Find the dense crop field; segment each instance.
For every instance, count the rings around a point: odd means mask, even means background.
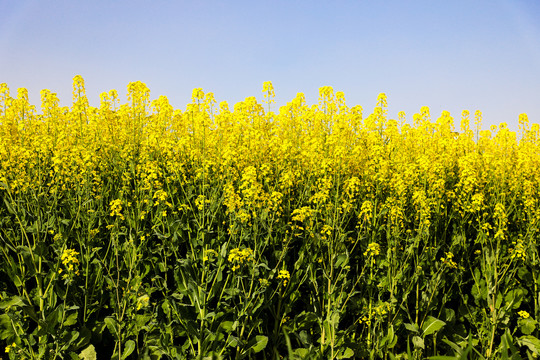
[[[185,111],[173,109],[164,96],[150,102],[149,90],[142,82],[128,84],[128,103],[120,104],[115,90],[102,94],[99,109],[89,106],[81,76],[74,77],[73,106],[61,107],[55,94],[43,89],[40,115],[30,103],[25,89],[12,98],[5,83],[0,86],[0,357],[8,359],[93,359],[176,359],[256,359],[425,358],[441,355],[463,358],[536,358],[539,352],[539,234],[540,128],[520,115],[518,135],[504,124],[481,130],[481,112],[461,114],[461,130],[454,130],[454,119],[445,111],[435,120],[425,106],[408,125],[402,112],[397,120],[388,119],[385,94],[380,94],[373,112],[367,117],[360,106],[347,107],[343,93],[322,87],[318,105],[307,106],[302,93],[277,112],[272,111],[273,85],[264,83],[262,105],[253,96],[229,109],[226,103],[216,104],[213,95],[196,88]]]

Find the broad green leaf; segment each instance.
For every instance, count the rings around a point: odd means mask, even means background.
[[[293,350],[292,353],[292,359],[306,359],[309,354],[309,350],[305,348],[298,348]]]
[[[213,352],[211,352],[206,356],[201,359],[203,360],[211,360],[218,359],[220,358],[218,353],[211,351]]]
[[[95,348],[91,343],[89,346],[82,351],[81,352],[79,355],[80,359],[85,360],[95,360],[97,359],[97,355],[95,349]]]
[[[534,319],[530,317],[522,319],[518,319],[518,324],[523,334],[528,335],[529,335],[536,329],[537,321]]]
[[[429,316],[423,324],[422,327],[422,331],[424,336],[426,336],[431,334],[441,329],[446,323],[441,320],[435,318],[431,316]]]
[[[502,358],[505,359],[509,358],[512,359],[521,359],[521,357],[519,357],[519,352],[517,348],[515,347],[513,339],[509,329],[507,328],[505,332],[501,338],[501,350]],[[508,350],[510,350],[511,354],[510,358],[508,355]]]
[[[505,298],[506,306],[511,308],[516,309],[520,307],[523,299],[526,294],[525,290],[521,288],[520,288],[509,291],[506,295]]]
[[[414,336],[412,339],[413,344],[415,348],[419,348],[423,349],[425,348],[424,344],[424,340],[420,337],[418,336]]]
[[[4,340],[15,335],[15,332],[12,325],[10,317],[6,314],[2,314],[1,316],[0,314],[0,340]]]
[[[24,304],[24,302],[22,298],[18,296],[12,296],[9,300],[1,302],[0,305],[0,309],[4,309],[8,307],[17,306],[23,306]]]
[[[73,312],[75,313],[71,313],[66,319],[63,324],[63,326],[68,326],[73,325],[77,323],[77,312]]]
[[[46,325],[47,331],[52,334],[55,330],[56,326],[60,323],[62,319],[62,315],[64,307],[63,304],[61,304],[55,308],[52,312],[47,315],[46,320]]]
[[[124,359],[126,358],[134,351],[135,347],[135,342],[132,340],[128,340],[125,344],[123,349],[122,352],[122,359]]]
[[[118,339],[118,324],[116,320],[110,317],[106,317],[104,320],[105,323],[109,331],[113,336],[117,341]]]
[[[230,336],[228,343],[229,346],[232,347],[236,347],[239,343],[239,342],[238,338],[234,336]]]
[[[408,330],[415,333],[419,333],[419,329],[417,324],[405,323],[404,324],[404,325],[406,328]]]
[[[152,315],[150,314],[137,314],[135,317],[135,324],[138,329],[141,329],[148,324],[151,319]]]
[[[255,354],[263,350],[266,346],[268,342],[268,338],[267,336],[257,335],[255,338],[255,342],[251,347],[251,348]]]
[[[233,322],[231,321],[224,321],[220,323],[220,327],[227,332],[229,332],[233,330]]]
[[[445,308],[444,310],[445,314],[445,320],[448,324],[448,322],[452,322],[455,318],[455,311],[453,309],[449,308]]]
[[[537,338],[531,335],[524,335],[518,339],[518,342],[520,346],[526,346],[528,347],[530,351],[537,355],[540,354],[540,340]]]
[[[343,352],[337,355],[337,359],[348,359],[353,357],[354,355],[354,351],[351,349],[347,347]]]
[[[328,320],[324,320],[323,325],[324,330],[326,335],[324,343],[325,344],[329,343],[331,338],[332,330],[334,329],[332,329]]]

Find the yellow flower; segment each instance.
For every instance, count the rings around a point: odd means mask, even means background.
[[[525,260],[526,258],[526,248],[522,239],[521,238],[516,241],[518,242],[511,242],[514,246],[514,248],[510,248],[509,251],[511,255],[512,260],[513,259],[517,258],[519,260]]]
[[[137,311],[148,306],[150,298],[149,295],[146,294],[141,296],[137,299],[137,304],[136,309]]]
[[[308,207],[301,207],[303,208],[295,209],[292,213],[292,221],[296,221],[303,222],[307,219],[308,219],[314,214],[314,210]]]
[[[63,275],[64,279],[75,275],[79,275],[78,264],[79,266],[79,261],[77,258],[78,252],[73,249],[65,249],[62,254],[60,259],[62,264],[63,264],[67,273]],[[62,273],[61,267],[58,271],[58,273]]]
[[[452,252],[445,252],[446,255],[447,256],[440,259],[443,264],[447,265],[449,268],[456,269],[458,268],[457,264],[453,259],[454,256]]]
[[[525,319],[530,317],[530,314],[527,312],[523,310],[521,311],[519,311],[518,314],[521,318]]]
[[[278,274],[277,279],[279,279],[283,280],[283,286],[286,286],[290,277],[290,273],[286,270],[280,270]]]
[[[110,203],[110,216],[117,216],[123,220],[124,220],[124,217],[121,212],[122,210],[122,204],[123,204],[122,200],[118,199],[114,200],[113,199]]]
[[[211,249],[209,249],[204,251],[203,260],[203,262],[210,260],[208,259],[213,259],[213,258],[218,256],[218,254],[215,250]]]
[[[13,349],[17,347],[16,343],[14,342],[10,345],[6,346],[5,351],[6,355],[7,354]]]
[[[153,199],[157,199],[155,205],[157,205],[161,202],[163,202],[167,199],[168,195],[165,191],[161,190],[158,190],[154,193],[153,198]]]
[[[364,252],[364,256],[372,257],[380,254],[380,245],[376,243],[369,243],[368,246],[367,250]]]
[[[371,201],[367,200],[368,201],[364,201],[361,207],[361,212],[360,210],[359,218],[369,221],[372,215],[373,205]]]
[[[267,104],[274,103],[274,99],[275,95],[274,88],[272,82],[268,81],[263,83],[263,88],[262,92],[264,93],[264,95],[265,102],[269,103]]]
[[[240,249],[238,248],[234,248],[229,252],[228,261],[234,264],[235,264],[231,270],[235,271],[240,268],[240,267],[246,260],[250,261],[254,261],[253,255],[253,251],[249,248]]]

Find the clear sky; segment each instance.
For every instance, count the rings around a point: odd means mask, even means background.
[[[20,0],[0,0],[0,82],[6,82],[14,95],[18,87],[28,87],[32,104],[40,105],[39,91],[45,87],[58,94],[63,105],[71,105],[71,80],[77,73],[84,77],[91,105],[97,106],[100,92],[117,89],[125,102],[128,82],[141,80],[150,88],[152,99],[165,94],[175,108],[185,109],[195,86],[214,93],[217,101],[228,101],[230,106],[248,96],[256,96],[261,102],[263,81],[272,81],[276,91],[275,110],[302,91],[310,104],[317,103],[319,86],[332,86],[335,91],[344,91],[348,106],[361,105],[370,114],[381,91],[388,95],[390,117],[395,118],[400,110],[405,111],[409,122],[422,105],[430,106],[434,120],[444,110],[450,111],[458,125],[462,109],[483,111],[484,127],[506,121],[515,131],[519,113],[528,113],[530,121],[540,123],[540,0],[408,0],[364,1],[326,0],[222,1],[214,0],[171,1],[159,0],[64,0],[58,1]]]

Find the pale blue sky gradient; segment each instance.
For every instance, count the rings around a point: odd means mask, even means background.
[[[370,114],[375,105],[378,93],[384,92],[388,95],[390,117],[395,118],[400,110],[406,111],[408,122],[421,106],[428,105],[435,120],[444,109],[450,111],[458,126],[462,109],[481,110],[484,115],[484,127],[506,121],[515,131],[519,113],[527,113],[531,122],[540,123],[540,0],[417,0],[357,1],[330,0],[222,1],[107,0],[75,1],[0,0],[0,82],[6,82],[14,95],[18,87],[28,87],[31,101],[40,108],[39,90],[46,88],[57,93],[64,105],[71,105],[72,76],[79,74],[85,78],[87,93],[92,105],[98,106],[100,92],[117,89],[125,102],[127,83],[139,80],[145,82],[150,89],[152,99],[165,94],[173,106],[184,109],[195,86],[214,92],[216,99],[228,101],[231,106],[249,96],[255,96],[262,102],[262,82],[272,81],[276,91],[276,109],[303,91],[310,105],[317,102],[318,88],[327,85],[344,92],[349,106],[359,104]]]

